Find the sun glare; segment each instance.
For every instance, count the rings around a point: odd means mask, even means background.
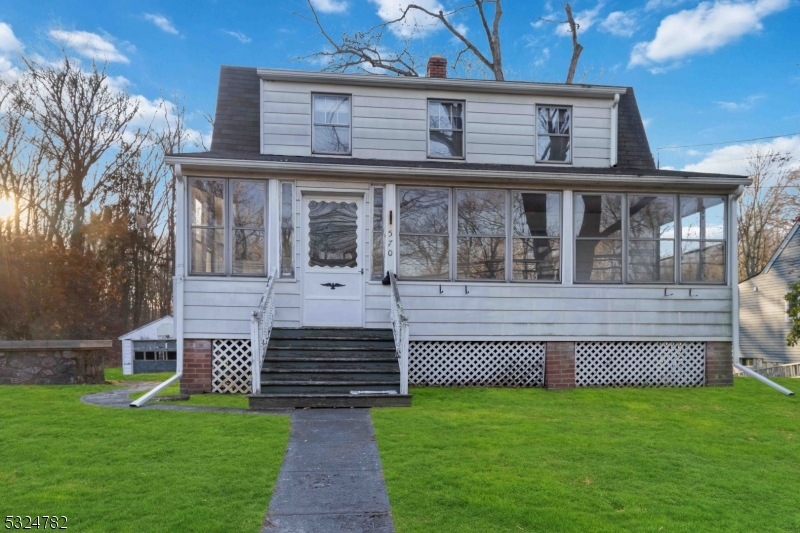
[[[5,198],[0,198],[0,220],[8,218],[13,214],[14,206],[13,202],[9,199]]]

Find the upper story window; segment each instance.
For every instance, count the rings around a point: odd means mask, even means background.
[[[452,158],[459,159],[464,158],[464,102],[446,101],[428,101],[429,132],[428,155],[433,158]]]
[[[313,152],[323,154],[341,154],[346,155],[351,153],[351,96],[314,94],[313,99]]]
[[[537,107],[536,148],[536,158],[537,162],[560,163],[571,163],[572,158],[571,145],[571,137],[572,125],[571,108],[565,107]]]
[[[723,197],[592,193],[575,195],[575,282],[622,283],[725,283],[726,267],[726,239],[725,202]],[[680,264],[676,264],[676,253],[680,253]]]
[[[245,180],[207,179],[190,179],[189,203],[190,213],[190,272],[194,274],[263,276],[266,272],[266,229],[267,191],[266,182]]]

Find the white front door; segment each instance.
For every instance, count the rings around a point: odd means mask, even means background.
[[[364,299],[364,229],[363,196],[354,196],[314,193],[304,193],[302,198],[303,214],[303,249],[300,259],[303,269],[303,326],[363,327]]]

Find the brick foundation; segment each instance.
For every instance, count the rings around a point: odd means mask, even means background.
[[[732,342],[706,342],[706,349],[705,376],[705,386],[733,386],[733,375]]]
[[[211,392],[212,381],[211,376],[212,355],[211,340],[185,339],[184,343],[183,366],[183,372],[180,382],[180,392],[186,394],[198,394]]]
[[[575,388],[575,344],[572,342],[546,342],[545,365],[545,388],[548,390],[558,390]]]

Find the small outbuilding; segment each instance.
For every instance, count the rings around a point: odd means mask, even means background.
[[[168,315],[134,330],[118,338],[122,341],[122,358],[124,375],[159,372],[176,372],[177,349],[173,331],[173,317]]]
[[[800,222],[796,222],[761,272],[739,284],[740,318],[740,349],[739,358],[745,364],[759,367],[763,365],[796,363],[800,361],[800,345],[792,347],[787,346],[786,340],[791,327],[791,322],[786,311],[787,305],[784,298],[792,284],[800,280]]]

